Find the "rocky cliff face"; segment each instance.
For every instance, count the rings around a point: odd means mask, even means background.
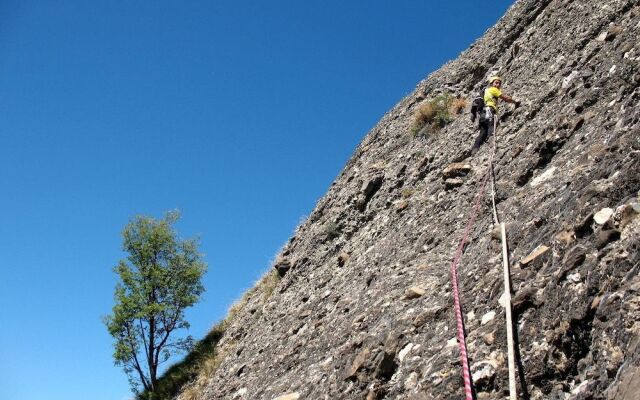
[[[640,399],[640,206],[638,202],[640,183],[640,8],[635,0],[520,0],[481,40],[418,85],[416,90],[386,114],[362,142],[339,177],[283,249],[275,265],[283,276],[272,295],[252,294],[230,324],[219,346],[226,354],[219,368],[199,378],[197,389],[183,392],[181,399],[460,399],[463,394],[449,268],[490,157],[491,145],[486,143],[477,155],[467,156],[476,134],[466,112],[441,130],[412,137],[413,116],[421,103],[445,92],[472,98],[493,71],[505,78],[503,91],[524,102],[518,109],[503,103],[496,145],[495,176],[498,213],[507,226],[518,348],[520,399]],[[505,311],[498,302],[502,292],[501,244],[493,226],[489,195],[485,196],[458,269],[470,360],[478,400],[503,398],[507,392]]]

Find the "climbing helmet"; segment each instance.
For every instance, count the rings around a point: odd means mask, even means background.
[[[488,79],[489,86],[490,85],[492,85],[495,81],[499,81],[502,82],[502,78],[496,75],[492,76]]]

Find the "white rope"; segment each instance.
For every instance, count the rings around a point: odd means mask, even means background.
[[[507,242],[505,224],[499,222],[495,199],[495,177],[493,173],[493,164],[496,151],[497,121],[497,116],[494,114],[493,149],[490,161],[491,184],[492,206],[493,216],[495,225],[500,224],[502,245],[503,273],[504,293],[501,299],[501,305],[505,308],[508,354],[509,380],[509,400],[517,400],[517,395],[515,371],[515,348],[513,336],[512,311],[511,306],[511,292]]]
[[[506,323],[507,337],[508,353],[509,375],[509,384],[510,400],[517,400],[515,369],[515,358],[512,317],[510,279],[507,246],[505,224],[500,223],[501,230],[502,244],[504,280],[504,298],[503,300],[506,313]]]
[[[495,198],[495,179],[493,167],[495,152],[496,154],[496,146],[497,124],[497,117],[494,113],[494,118],[493,141],[493,148],[492,153],[490,158],[489,171],[491,175],[491,187],[492,205],[492,209],[494,221],[495,225],[499,224],[499,222],[496,205]]]

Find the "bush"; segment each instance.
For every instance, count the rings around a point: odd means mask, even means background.
[[[463,112],[467,105],[467,101],[466,99],[461,97],[457,97],[452,100],[449,110],[451,114],[455,115],[460,114]]]
[[[340,228],[337,223],[336,223],[332,221],[328,221],[323,227],[322,230],[327,240],[332,240],[340,236],[341,233]]]
[[[426,126],[430,132],[435,132],[443,128],[448,124],[453,121],[453,115],[460,114],[466,106],[466,99],[453,97],[450,93],[443,93],[428,101],[419,107],[415,117],[412,133],[416,136],[423,131]]]

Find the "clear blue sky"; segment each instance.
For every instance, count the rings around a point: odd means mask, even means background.
[[[177,228],[183,237],[199,235],[209,268],[204,282],[207,289],[202,302],[189,311],[193,335],[198,338],[225,315],[227,307],[260,277],[300,220],[314,208],[366,132],[425,76],[459,54],[499,18],[513,1],[264,1],[61,1],[1,0],[0,9],[0,205],[0,400],[119,400],[131,397],[124,373],[112,363],[112,340],[99,318],[110,312],[116,276],[111,269],[122,257],[120,232],[131,216],[142,214],[160,217],[165,210],[181,209],[183,216]]]

